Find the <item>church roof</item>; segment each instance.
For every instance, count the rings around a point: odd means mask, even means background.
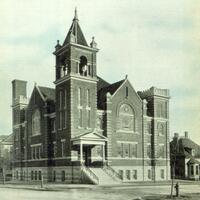
[[[117,89],[121,86],[124,81],[124,80],[125,79],[121,80],[112,84],[106,85],[106,86],[99,89],[98,92],[98,108],[102,108],[104,103],[105,103],[106,99],[106,95],[108,92],[112,95],[114,94]]]
[[[75,8],[75,14],[72,24],[64,41],[63,45],[65,45],[71,42],[72,41],[77,44],[85,46],[89,46],[88,45],[81,29],[77,15],[77,12]]]
[[[101,88],[106,87],[110,85],[108,82],[101,78],[102,77],[97,76],[98,80],[97,86],[97,90],[98,92]]]
[[[55,101],[55,89],[47,87],[38,86],[39,89],[45,99],[51,100]]]
[[[112,84],[110,84],[106,81],[100,77],[98,75],[99,82],[98,80],[97,87],[97,101],[98,108],[102,109],[104,104],[106,100],[106,95],[108,92],[112,95],[114,94],[117,89],[121,86],[124,81],[124,79],[119,81]],[[44,87],[42,86],[38,86],[38,88],[41,94],[44,99],[49,100],[55,102],[55,90],[54,88]]]

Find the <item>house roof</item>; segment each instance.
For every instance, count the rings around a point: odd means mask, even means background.
[[[98,90],[98,108],[102,108],[104,103],[105,103],[106,99],[106,94],[109,92],[112,96],[116,91],[120,86],[121,86],[124,81],[124,80],[125,79],[121,80],[112,84],[106,85]]]
[[[101,78],[102,77],[97,76],[98,80],[97,86],[97,90],[98,92],[101,88],[106,87],[110,85],[108,82]]]
[[[180,138],[178,138],[178,144],[177,142],[178,148],[178,155],[185,156],[187,158],[200,158],[200,145],[196,144],[195,142],[188,138],[182,137]],[[171,143],[171,145],[175,145],[175,141],[173,140]],[[192,155],[191,150],[194,150],[194,156]],[[171,150],[172,152],[172,149]]]
[[[64,41],[63,45],[65,45],[69,43],[70,43],[71,40],[75,40],[72,42],[76,42],[74,43],[79,44],[84,46],[88,46],[88,45],[81,29],[77,15],[77,10],[75,10],[75,14],[72,24]]]
[[[55,89],[53,88],[39,86],[38,87],[44,98],[48,100],[52,100],[55,101]]]
[[[0,141],[1,143],[12,144],[13,142],[13,134],[9,134],[11,135],[2,135],[3,137],[0,136]]]
[[[8,137],[8,135],[0,135],[0,141],[2,141]]]

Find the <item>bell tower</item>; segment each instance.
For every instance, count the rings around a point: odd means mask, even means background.
[[[75,14],[73,19],[72,24],[62,45],[57,41],[54,54],[56,58],[55,74],[56,98],[56,120],[57,134],[65,135],[71,138],[66,138],[67,140],[81,134],[91,131],[95,128],[96,124],[97,96],[97,81],[98,81],[96,73],[96,55],[98,51],[96,43],[93,36],[92,42],[88,45],[83,33],[79,24],[79,20],[77,15],[77,11],[75,8]]]

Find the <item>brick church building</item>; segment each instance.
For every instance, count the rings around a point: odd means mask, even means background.
[[[169,90],[152,87],[150,89],[140,92],[136,92],[126,76],[123,80],[111,84],[97,75],[97,66],[96,59],[98,50],[97,44],[93,38],[89,46],[80,27],[76,11],[72,23],[63,44],[56,43],[54,54],[55,56],[55,88],[51,88],[35,85],[30,98],[27,98],[26,87],[27,82],[20,80],[13,80],[12,84],[13,96],[13,102],[12,106],[13,112],[14,154],[14,161],[13,175],[14,179],[23,180],[34,181],[43,179],[47,181],[73,183],[94,183],[94,184],[136,181],[146,181],[169,180],[170,176],[169,137]]]

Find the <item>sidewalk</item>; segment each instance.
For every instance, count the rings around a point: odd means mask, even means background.
[[[20,181],[20,182],[13,181],[8,183],[2,184],[1,182],[0,187],[0,188],[4,188],[21,189],[33,190],[48,191],[63,191],[69,189],[93,189],[112,188],[123,188],[121,187],[128,188],[136,188],[140,187],[140,188],[144,187],[159,186],[169,186],[171,185],[171,181],[147,182],[137,182],[125,183],[121,183],[113,185],[102,185],[82,184],[70,184],[54,183],[44,182],[43,187],[42,189],[41,187],[41,183],[39,182],[36,183],[32,182],[24,182]],[[200,185],[200,181],[177,180],[176,180],[174,180],[174,185],[177,181],[181,185]]]

